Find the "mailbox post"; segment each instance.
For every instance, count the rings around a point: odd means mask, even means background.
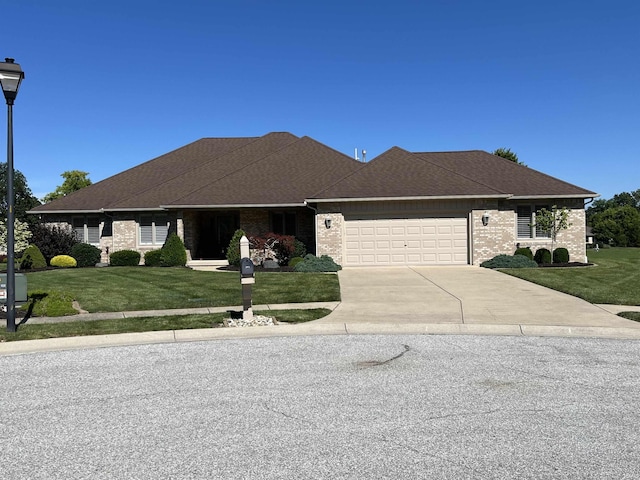
[[[252,286],[255,282],[254,269],[254,265],[250,257],[249,242],[246,236],[242,236],[240,240],[240,254],[241,258],[240,265],[240,277],[242,288],[243,312],[243,320],[253,320],[252,303]]]

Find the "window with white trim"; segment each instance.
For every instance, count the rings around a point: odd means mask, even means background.
[[[542,230],[538,227],[534,227],[531,225],[535,225],[535,218],[536,212],[542,209],[549,209],[549,206],[543,205],[519,205],[517,208],[517,238],[548,238],[550,237],[549,233]]]
[[[141,215],[139,221],[139,243],[142,245],[163,245],[167,237],[169,229],[169,223],[166,215]]]
[[[98,216],[83,216],[81,217],[73,217],[72,222],[73,229],[77,240],[80,242],[95,245],[99,245],[100,241],[100,220]]]

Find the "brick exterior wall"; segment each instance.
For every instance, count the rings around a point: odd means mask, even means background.
[[[467,206],[469,214],[469,244],[471,263],[477,265],[499,254],[513,255],[518,244],[523,247],[529,246],[534,253],[539,248],[551,249],[551,240],[546,238],[542,239],[525,239],[517,237],[517,215],[516,210],[518,203],[514,202],[477,200]],[[343,236],[345,221],[341,210],[345,207],[338,204],[319,204],[315,225],[317,229],[317,255],[329,255],[340,265],[343,260]],[[586,261],[586,244],[585,213],[582,200],[579,199],[563,203],[570,211],[569,220],[572,225],[569,229],[559,233],[555,247],[563,247],[568,249],[571,261]],[[429,202],[422,202],[421,207],[424,214],[431,213],[437,215],[440,209],[445,217],[447,204],[434,205],[434,211],[428,211]],[[482,223],[482,217],[485,212],[489,213],[490,219],[486,227]],[[556,201],[536,201],[537,204],[563,204]],[[328,230],[325,225],[325,218],[331,218],[332,227]],[[390,206],[385,205],[377,211],[383,211]]]
[[[141,253],[141,263],[143,263],[143,256],[145,252],[159,248],[163,245],[140,245],[138,242],[138,214],[131,212],[119,212],[112,215],[100,215],[100,242],[98,246],[101,250],[101,262],[108,263],[109,259],[109,254],[121,250],[134,250]],[[42,218],[48,224],[72,228],[72,218],[76,215],[68,216],[61,215],[57,216],[47,215]],[[169,232],[176,232],[180,235],[180,227],[183,223],[180,215],[169,212],[167,215],[170,223]]]
[[[517,204],[513,202],[505,202],[501,205],[472,211],[471,231],[473,264],[477,265],[499,254],[512,255],[518,246],[531,248],[533,254],[542,247],[552,251],[551,238],[517,238]],[[564,247],[569,251],[570,261],[586,262],[586,243],[585,210],[581,200],[564,202],[569,213],[570,228],[559,233],[553,248]],[[487,226],[482,226],[482,216],[486,210],[490,215],[490,220]],[[553,200],[544,202],[537,201],[538,204],[548,203],[553,205]]]
[[[551,249],[551,239],[526,239],[517,237],[517,202],[477,200],[472,203],[421,202],[407,203],[403,207],[412,214],[419,213],[446,216],[446,211],[469,212],[469,244],[471,263],[477,265],[499,254],[513,254],[518,244],[523,247],[530,247],[534,253],[539,248]],[[319,204],[317,216],[310,208],[295,209],[298,216],[298,238],[306,244],[308,252],[318,255],[329,255],[340,265],[343,261],[343,236],[345,221],[342,211],[345,205],[335,204]],[[160,245],[139,245],[138,240],[138,213],[124,212],[100,216],[100,228],[101,234],[99,247],[102,251],[102,262],[108,262],[108,254],[123,249],[138,250],[143,256],[146,251],[160,248]],[[555,247],[563,247],[568,249],[571,261],[586,261],[586,244],[585,213],[582,200],[578,199],[563,204],[570,210],[569,221],[572,225],[569,229],[559,233]],[[198,246],[199,229],[197,212],[169,212],[170,232],[175,232],[184,240],[189,259]],[[262,235],[272,230],[268,209],[240,209],[240,228],[250,234]],[[43,219],[47,223],[71,228],[72,216],[46,215]],[[378,206],[371,205],[367,208],[374,212],[399,207],[386,201]],[[488,225],[482,225],[482,217],[485,211],[491,216]],[[564,203],[540,200],[536,204],[545,204]],[[331,218],[331,227],[327,229],[324,221]],[[364,210],[365,206],[356,207]]]
[[[343,261],[343,243],[344,217],[342,213],[338,211],[336,207],[326,206],[323,205],[322,212],[319,208],[315,223],[317,234],[317,239],[316,256],[329,255],[337,264],[341,265]],[[327,228],[325,223],[325,219],[331,219],[331,227]]]

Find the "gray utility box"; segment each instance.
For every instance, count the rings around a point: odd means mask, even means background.
[[[17,273],[15,276],[15,303],[27,303],[27,279],[25,275]],[[0,304],[7,304],[7,273],[0,273]]]

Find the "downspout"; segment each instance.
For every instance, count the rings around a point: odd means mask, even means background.
[[[315,251],[314,255],[318,256],[317,255],[318,251],[318,237],[317,222],[317,218],[318,212],[317,208],[313,207],[305,200],[304,201],[304,205],[308,208],[314,211],[314,231],[315,247]]]

